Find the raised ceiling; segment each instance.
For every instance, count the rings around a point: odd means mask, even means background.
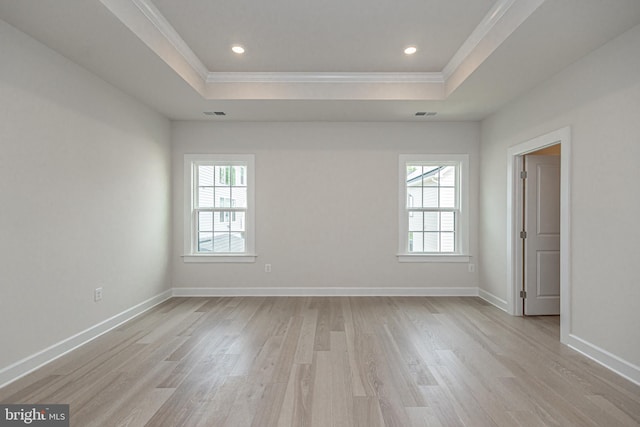
[[[173,0],[152,0],[157,8],[209,70],[227,72],[440,72],[494,5],[495,0],[407,0],[403,1],[285,0],[260,1],[250,0],[221,1],[199,0],[180,2]],[[230,47],[234,44],[241,44],[247,49],[244,56],[232,54]],[[409,44],[419,47],[417,55],[407,56],[402,52]]]
[[[376,121],[479,120],[589,52],[640,22],[640,0],[411,0],[396,2],[389,0],[274,0],[269,2],[202,0],[177,1],[167,0],[0,0],[1,18],[172,119],[243,120],[372,120]],[[232,44],[242,44],[247,52],[239,57],[230,51]],[[415,111],[438,111],[437,117],[415,118]],[[418,46],[418,52],[410,57],[401,52],[408,44]],[[225,111],[227,116],[205,116],[203,111]]]

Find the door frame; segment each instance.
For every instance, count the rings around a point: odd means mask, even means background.
[[[522,221],[523,215],[522,208],[523,194],[520,175],[524,155],[552,145],[560,144],[561,148],[560,235],[560,341],[567,344],[570,332],[571,307],[570,300],[571,277],[570,272],[570,186],[571,134],[570,127],[565,127],[518,144],[508,149],[507,160],[507,302],[509,315],[522,316],[522,302],[519,296],[522,282],[522,246],[519,234],[522,229]]]

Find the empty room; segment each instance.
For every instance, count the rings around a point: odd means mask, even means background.
[[[640,261],[640,216],[640,2],[636,0],[501,0],[343,1],[277,0],[272,2],[199,0],[0,0],[0,426],[404,426],[640,426],[640,275],[631,267]]]

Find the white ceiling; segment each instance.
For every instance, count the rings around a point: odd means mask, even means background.
[[[1,18],[172,119],[285,121],[289,120],[380,121],[479,120],[603,44],[640,22],[640,0],[407,0],[403,2],[388,0],[273,0],[269,2],[200,0],[0,0]],[[245,45],[246,53],[240,57],[230,52],[232,43]],[[417,45],[418,53],[410,58],[401,52],[409,44]],[[437,117],[415,118],[415,111],[437,111]],[[204,116],[203,111],[225,111],[225,117]]]
[[[225,1],[197,0],[178,2],[174,0],[152,0],[158,9],[210,71],[372,72],[402,72],[441,71],[493,5],[496,0],[406,0],[402,1],[330,0],[276,0],[266,1],[244,0]],[[246,48],[246,55],[239,56],[232,53],[229,48],[237,42]],[[404,56],[403,49],[411,44],[421,49],[417,55]]]

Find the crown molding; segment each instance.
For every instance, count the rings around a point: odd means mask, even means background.
[[[151,1],[147,0],[131,0],[140,10],[148,20],[175,48],[178,52],[202,79],[206,82],[209,71],[200,59],[187,44],[164,16]]]
[[[498,0],[492,7],[482,20],[446,65],[442,71],[445,81],[456,71],[478,46],[480,42],[484,39],[513,5],[516,0]],[[499,43],[501,43],[505,40],[500,40]]]
[[[546,0],[498,0],[472,33],[462,45],[442,71],[446,85],[445,97],[449,96],[456,89],[500,46],[510,37],[513,32],[535,12]]]
[[[404,86],[397,96],[404,97],[443,100],[466,80],[506,38],[546,0],[498,0],[453,56],[441,72],[269,72],[220,72],[210,71],[153,3],[152,0],[100,0],[109,10],[201,95],[206,99],[246,99],[249,93],[256,95],[256,89],[261,85],[274,88],[281,87],[275,92],[270,89],[265,91],[271,96],[283,96],[287,99],[305,99],[318,97],[317,90],[314,85],[338,84],[325,96],[332,99],[362,99],[361,91],[350,85],[374,84],[395,84]],[[282,89],[286,84],[310,86],[308,90]],[[390,89],[384,89],[382,99],[395,98],[387,93]],[[418,85],[414,90],[410,90],[412,85]]]
[[[442,73],[429,72],[421,73],[379,73],[373,72],[369,73],[347,72],[337,73],[327,72],[208,72],[206,83],[417,83],[444,84],[444,79]]]

